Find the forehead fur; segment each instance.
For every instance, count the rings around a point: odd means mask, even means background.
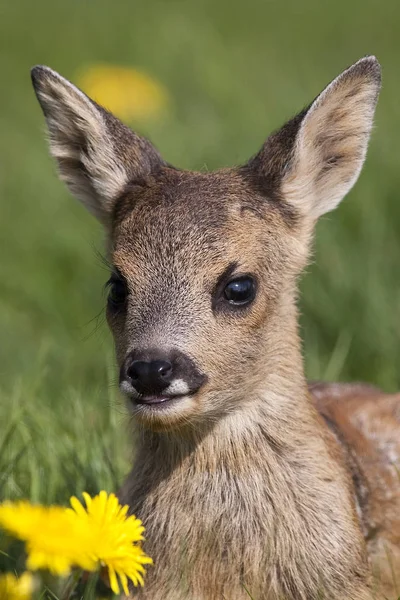
[[[139,183],[128,185],[124,193],[115,204],[113,216],[112,247],[114,251],[143,252],[143,244],[147,247],[159,244],[171,254],[179,253],[180,245],[190,245],[193,252],[198,244],[203,250],[207,247],[216,251],[224,247],[224,237],[229,240],[244,238],[245,244],[250,245],[252,235],[258,238],[261,231],[268,231],[269,236],[278,237],[295,227],[298,217],[294,209],[288,206],[274,191],[261,184],[255,176],[244,169],[228,169],[210,173],[196,173],[178,170],[164,166],[157,174],[144,179]]]

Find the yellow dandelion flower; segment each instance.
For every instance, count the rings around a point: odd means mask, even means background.
[[[77,520],[87,525],[91,532],[93,545],[91,557],[99,562],[104,567],[108,568],[111,589],[118,595],[120,591],[119,580],[126,595],[128,595],[128,578],[135,586],[143,585],[145,570],[144,565],[152,564],[152,559],[147,556],[138,544],[143,540],[144,528],[141,521],[133,516],[127,516],[128,506],[120,506],[117,497],[113,494],[108,495],[105,491],[102,491],[92,499],[87,493],[83,494],[86,505],[86,509],[75,496],[71,498],[72,510],[76,516]]]
[[[33,576],[29,573],[24,573],[18,578],[11,573],[7,573],[0,576],[0,600],[30,600],[33,590]]]
[[[68,509],[58,506],[45,507],[40,505],[32,505],[25,500],[16,503],[6,502],[0,505],[0,526],[18,539],[25,541],[27,554],[27,566],[29,570],[46,569],[56,575],[67,576],[72,567],[79,567],[87,571],[93,571],[100,567],[107,567],[112,590],[118,594],[120,583],[124,591],[128,595],[128,579],[136,586],[144,584],[145,565],[152,564],[152,560],[145,554],[140,545],[143,538],[144,528],[141,521],[132,516],[127,516],[128,506],[121,506],[116,496],[103,491],[93,498],[84,493],[86,508],[74,497],[70,498],[72,509]]]
[[[87,550],[91,545],[91,533],[82,523],[78,523],[68,509],[57,506],[46,507],[39,505],[33,505],[26,501],[21,501],[16,503],[6,502],[0,505],[0,526],[18,539],[25,541],[28,556],[27,561],[28,570],[46,569],[56,575],[67,576],[73,566],[78,566],[86,570],[94,570],[95,562],[90,556]]]
[[[169,102],[168,94],[165,88],[149,75],[136,69],[119,66],[105,65],[100,64],[89,67],[78,76],[78,84],[87,95],[122,119],[128,121],[139,121],[158,116],[165,110]]]

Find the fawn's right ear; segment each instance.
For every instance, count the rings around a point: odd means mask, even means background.
[[[60,178],[66,182],[71,192],[106,226],[115,201],[130,181],[143,177],[164,164],[158,152],[149,141],[137,135],[106,110],[98,105],[72,84],[48,67],[36,66],[31,71],[33,86],[47,122],[50,141],[50,151],[58,163]]]

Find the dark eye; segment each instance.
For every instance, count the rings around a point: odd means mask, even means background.
[[[128,293],[127,286],[125,280],[119,277],[112,276],[107,284],[109,288],[108,302],[111,307],[116,309],[122,307],[125,303]]]
[[[254,278],[247,276],[243,276],[232,280],[225,286],[223,294],[225,299],[232,305],[241,306],[248,304],[254,299],[256,289]]]

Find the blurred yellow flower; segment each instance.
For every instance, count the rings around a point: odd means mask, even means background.
[[[33,589],[33,576],[29,573],[24,573],[18,578],[11,573],[7,573],[0,576],[0,600],[30,600]]]
[[[91,541],[91,532],[76,521],[68,509],[57,506],[49,506],[33,505],[26,501],[21,501],[16,503],[6,502],[0,505],[0,526],[17,538],[26,542],[27,560],[27,568],[31,570],[46,569],[56,575],[67,576],[72,566],[78,566],[86,570],[93,570],[96,564],[87,551]]]
[[[98,64],[90,67],[78,75],[78,86],[90,97],[123,120],[130,121],[138,121],[157,116],[164,111],[169,101],[168,93],[162,85],[147,74],[136,69],[118,66]]]
[[[102,491],[92,499],[87,493],[83,494],[86,505],[86,509],[75,496],[71,498],[71,506],[78,520],[88,527],[92,534],[92,544],[91,557],[99,562],[103,566],[108,568],[111,589],[116,594],[120,593],[119,580],[126,595],[128,595],[128,578],[135,586],[144,584],[143,577],[145,570],[143,565],[152,564],[153,560],[145,554],[138,543],[143,540],[144,528],[141,521],[132,516],[127,516],[128,506],[122,507],[119,503],[117,497],[113,494],[108,495],[105,491]]]

